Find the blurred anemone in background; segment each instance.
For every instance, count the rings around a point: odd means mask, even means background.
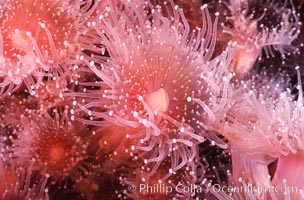
[[[264,49],[267,59],[270,56],[274,56],[273,50],[278,51],[283,59],[286,57],[285,55],[296,50],[296,48],[291,44],[299,36],[301,23],[299,20],[299,15],[296,11],[292,2],[284,1],[283,5],[279,2],[274,2],[268,1],[266,5],[262,1],[238,0],[230,0],[229,3],[224,2],[230,10],[231,16],[227,16],[227,22],[223,24],[223,33],[229,35],[233,41],[237,42],[237,46],[234,57],[233,67],[236,73],[242,75],[252,69],[257,59],[262,56],[262,50]],[[260,4],[262,11],[255,7]]]

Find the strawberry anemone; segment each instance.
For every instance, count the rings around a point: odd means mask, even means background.
[[[162,161],[171,156],[171,170],[175,171],[180,169],[188,162],[194,159],[196,152],[195,145],[209,139],[214,143],[225,148],[226,144],[210,131],[214,123],[222,118],[227,108],[231,96],[230,77],[227,68],[233,53],[229,47],[219,56],[213,56],[215,48],[218,16],[217,12],[215,16],[215,22],[213,23],[206,5],[201,7],[203,27],[191,31],[182,10],[172,3],[173,17],[163,17],[158,7],[153,7],[148,1],[143,4],[126,3],[118,8],[110,3],[100,13],[98,17],[87,24],[97,34],[98,38],[87,37],[93,43],[94,51],[88,56],[84,56],[80,59],[103,81],[82,84],[89,86],[94,86],[95,89],[86,89],[82,92],[66,94],[75,97],[75,104],[79,107],[76,112],[87,112],[87,118],[77,118],[82,122],[93,125],[100,126],[103,131],[120,137],[115,137],[114,144],[125,141],[125,137],[132,142],[126,145],[143,158],[145,164],[154,163],[151,175],[155,172]],[[120,128],[113,128],[107,131],[112,125]],[[94,44],[100,39],[100,44]],[[99,47],[99,53],[95,52]]]

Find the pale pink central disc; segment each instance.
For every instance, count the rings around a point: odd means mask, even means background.
[[[169,102],[169,98],[168,94],[164,88],[161,88],[156,91],[150,94],[147,98],[147,102],[150,108],[154,113],[161,112],[165,112],[168,110]]]

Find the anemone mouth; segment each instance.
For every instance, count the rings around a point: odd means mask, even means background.
[[[50,162],[58,163],[63,161],[64,157],[65,157],[64,154],[65,151],[64,150],[65,148],[60,145],[55,145],[57,146],[52,147],[49,152]]]
[[[154,92],[153,92],[147,96],[147,103],[152,111],[156,114],[159,112],[163,112],[164,113],[168,110],[169,104],[169,96],[167,92],[164,88],[159,88],[159,89]]]
[[[42,141],[40,143],[36,144],[37,148],[36,146],[35,153],[37,154],[36,158],[41,159],[42,163],[44,163],[51,169],[48,171],[63,171],[65,172],[70,170],[71,166],[75,165],[71,161],[71,157],[75,157],[72,152],[72,148],[71,144],[68,144],[68,138],[56,139],[56,135],[53,139],[49,138],[44,138],[49,142],[42,142],[43,138],[38,139],[38,141]]]

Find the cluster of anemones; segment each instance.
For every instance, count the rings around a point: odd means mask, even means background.
[[[303,45],[293,46],[300,33],[301,21],[297,9],[304,8],[286,0],[284,4],[269,2],[261,9],[264,1],[234,0],[201,4],[197,1],[123,0],[80,0],[76,1],[26,0],[9,0],[0,2],[0,199],[71,199],[80,197],[87,199],[184,199],[216,197],[220,199],[237,198],[261,199],[268,198],[299,198],[302,192],[290,193],[279,191],[251,191],[232,193],[212,190],[216,185],[250,188],[250,185],[267,187],[290,186],[304,190],[301,174],[302,158],[304,147],[304,110],[300,71],[300,66],[295,67],[298,74],[297,98],[286,82],[290,80],[287,73],[279,72],[275,78],[269,78],[269,74],[253,71],[259,60],[275,58],[277,51],[283,64],[289,58],[301,52]],[[272,171],[268,168],[277,162],[277,168]],[[218,168],[222,168],[227,174],[222,174]],[[216,156],[214,150],[223,152]]]

